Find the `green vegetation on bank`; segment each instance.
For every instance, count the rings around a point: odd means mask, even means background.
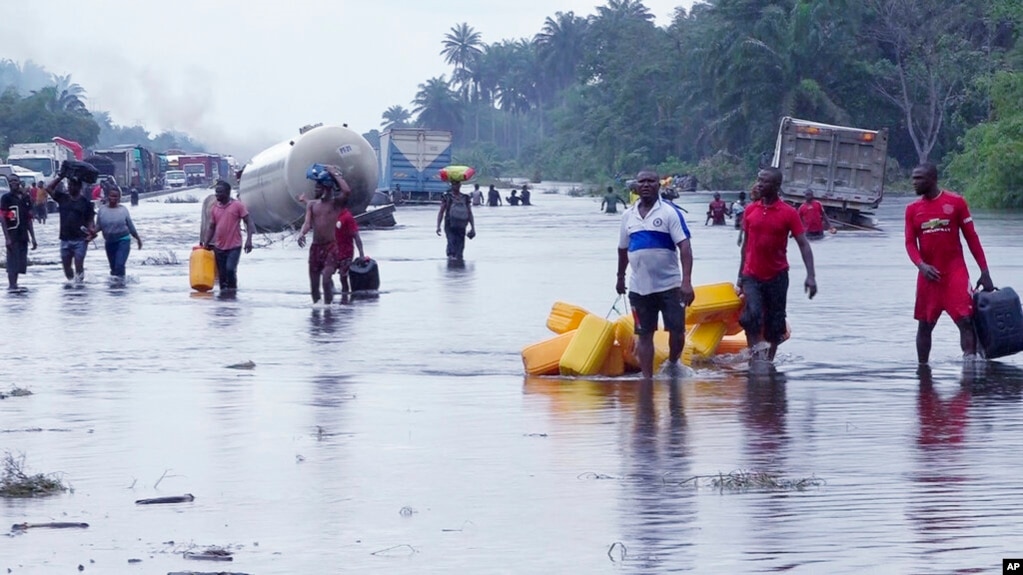
[[[772,151],[780,117],[788,115],[823,122],[889,131],[890,174],[900,181],[921,160],[945,164],[962,153],[971,167],[983,166],[997,173],[1013,173],[1021,142],[1006,111],[997,112],[996,77],[1023,71],[1023,44],[1018,41],[1023,15],[1023,0],[706,0],[687,11],[679,7],[669,25],[657,26],[647,7],[638,0],[609,0],[588,18],[561,11],[547,18],[534,37],[485,42],[469,21],[455,25],[442,38],[438,53],[451,67],[451,73],[424,80],[407,108],[393,104],[382,114],[381,130],[415,125],[453,131],[458,159],[475,166],[483,177],[518,176],[599,182],[654,164],[664,173],[693,172],[706,187],[739,189],[749,185],[761,154]],[[1003,176],[956,170],[957,185],[982,205],[1018,205],[1022,185]]]

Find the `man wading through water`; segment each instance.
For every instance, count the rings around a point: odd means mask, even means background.
[[[783,180],[780,169],[769,167],[759,171],[754,193],[759,199],[747,207],[743,216],[743,234],[737,288],[745,297],[745,304],[739,321],[746,333],[748,345],[752,352],[750,360],[765,359],[773,362],[778,346],[785,338],[789,263],[786,254],[788,238],[791,233],[799,247],[807,272],[804,288],[811,300],[817,293],[813,256],[803,225],[795,208],[780,200],[778,195]],[[765,358],[762,342],[769,344]]]
[[[644,378],[652,378],[654,350],[653,337],[658,325],[658,314],[663,317],[664,327],[669,333],[669,355],[666,369],[671,376],[682,375],[679,360],[683,349],[685,333],[685,307],[693,302],[695,296],[691,281],[693,256],[690,241],[690,233],[680,209],[659,197],[659,179],[655,171],[647,169],[636,175],[640,199],[623,213],[620,229],[616,290],[618,294],[626,294],[625,272],[628,265],[632,267],[628,296],[633,312],[637,339],[636,353]]]
[[[315,195],[318,199],[308,202],[304,223],[297,241],[300,248],[305,246],[305,235],[312,229],[314,242],[310,245],[308,265],[312,300],[316,303],[320,302],[321,294],[320,287],[322,283],[323,302],[331,305],[333,298],[333,289],[332,276],[338,270],[339,258],[338,246],[335,236],[335,229],[339,214],[346,205],[345,201],[351,193],[350,188],[343,178],[339,168],[325,165],[325,169],[333,181],[316,180]]]

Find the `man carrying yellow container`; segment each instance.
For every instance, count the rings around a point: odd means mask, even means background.
[[[620,231],[616,292],[626,294],[625,272],[628,265],[632,266],[628,295],[633,312],[637,339],[636,352],[644,378],[652,378],[654,349],[653,337],[658,325],[658,315],[662,316],[665,330],[669,332],[669,356],[665,371],[671,375],[681,375],[680,357],[684,346],[685,330],[685,307],[693,302],[694,294],[691,279],[693,257],[690,242],[690,232],[680,209],[659,197],[659,177],[653,169],[644,169],[637,174],[636,186],[640,199],[623,213]]]

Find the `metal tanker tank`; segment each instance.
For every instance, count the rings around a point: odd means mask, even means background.
[[[321,126],[310,129],[294,139],[273,146],[254,156],[244,168],[239,185],[239,197],[250,213],[255,228],[260,231],[280,231],[300,225],[305,213],[305,204],[299,201],[299,197],[313,199],[315,184],[306,178],[306,171],[314,163],[338,165],[352,192],[349,201],[349,209],[356,215],[362,213],[370,202],[377,186],[378,168],[375,153],[369,143],[358,133],[345,127],[333,126]]]

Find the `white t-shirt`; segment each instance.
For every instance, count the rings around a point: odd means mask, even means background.
[[[659,200],[644,217],[640,217],[637,202],[628,208],[623,215],[620,230],[619,248],[628,250],[629,265],[631,269],[630,282],[630,291],[643,295],[665,291],[682,286],[682,279],[677,244],[690,238],[690,232],[680,209],[669,202]]]

